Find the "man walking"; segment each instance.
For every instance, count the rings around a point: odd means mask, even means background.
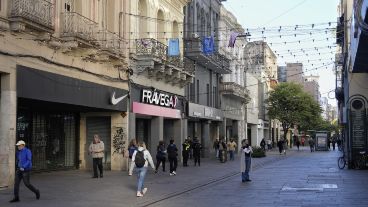
[[[230,160],[234,160],[234,153],[237,146],[234,140],[232,138],[230,142],[228,145],[229,152],[230,156]]]
[[[217,139],[214,141],[213,148],[215,149],[216,155],[217,160],[219,157],[219,143],[220,145],[219,139]]]
[[[177,162],[178,150],[175,144],[173,139],[171,139],[170,142],[169,146],[167,148],[168,157],[170,165],[170,176],[175,175],[176,175]]]
[[[90,145],[89,147],[89,151],[92,156],[93,160],[93,174],[94,174],[92,178],[98,178],[98,175],[97,168],[99,169],[100,177],[101,179],[103,176],[103,163],[102,163],[104,156],[104,144],[102,140],[100,138],[98,134],[95,134],[94,137],[93,141]]]
[[[197,162],[199,167],[200,165],[200,160],[201,148],[202,148],[197,137],[195,137],[193,141],[192,147],[193,151],[194,162],[194,166],[198,165],[197,164]]]
[[[185,139],[184,143],[182,145],[183,148],[182,149],[183,162],[183,166],[186,167],[188,166],[188,162],[190,147],[190,145],[187,139]]]
[[[313,152],[314,150],[314,142],[313,138],[311,138],[309,139],[310,151]]]
[[[11,203],[15,202],[19,202],[19,186],[22,179],[26,187],[30,190],[36,195],[36,199],[40,199],[40,191],[33,186],[30,182],[30,174],[32,167],[32,155],[31,151],[27,148],[25,146],[25,141],[21,140],[16,143],[18,150],[17,154],[16,152],[16,156],[17,162],[16,160],[17,167],[15,176],[14,191],[14,198],[10,201]]]

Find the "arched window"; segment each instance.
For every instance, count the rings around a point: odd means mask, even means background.
[[[138,5],[138,17],[136,18],[139,18],[138,25],[139,23],[138,32],[138,37],[140,38],[144,38],[148,37],[148,32],[147,15],[148,17],[147,8],[147,4],[146,0],[139,0]]]
[[[172,27],[173,27],[172,30],[172,37],[175,38],[179,38],[179,27],[177,21],[174,21]]]
[[[157,35],[158,41],[163,42],[163,43],[166,42],[165,27],[165,20],[163,11],[160,8],[157,13]]]

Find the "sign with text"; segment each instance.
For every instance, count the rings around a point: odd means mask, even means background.
[[[175,95],[170,95],[166,93],[161,92],[154,90],[142,89],[142,97],[141,102],[144,103],[156,105],[165,107],[176,108],[176,107],[178,100],[177,96]]]

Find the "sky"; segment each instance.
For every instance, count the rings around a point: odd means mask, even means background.
[[[233,13],[244,29],[251,34],[247,41],[265,40],[277,56],[278,60],[278,65],[285,65],[286,62],[302,62],[304,67],[304,71],[306,75],[320,75],[319,82],[322,97],[329,97],[329,103],[335,106],[334,92],[335,86],[334,65],[336,47],[335,30],[337,18],[337,8],[339,0],[228,0],[223,3],[226,9]]]

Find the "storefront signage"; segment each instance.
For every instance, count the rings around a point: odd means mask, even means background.
[[[159,92],[155,90],[152,91],[152,90],[143,89],[142,92],[142,103],[144,103],[156,105],[165,107],[176,108],[176,107],[178,100],[177,96],[173,95],[170,95],[165,93]]]
[[[197,104],[191,103],[189,103],[189,107],[188,116],[198,118],[212,120],[222,120],[223,116],[223,112],[222,111],[218,109],[205,106]]]

